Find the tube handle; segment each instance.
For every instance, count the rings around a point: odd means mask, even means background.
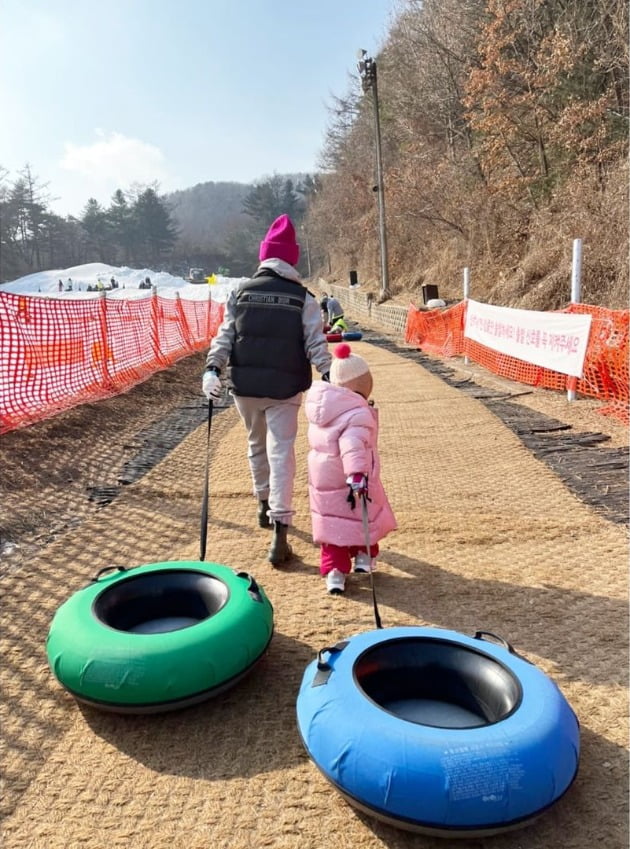
[[[510,643],[503,638],[489,631],[481,630],[475,632],[474,639],[484,640],[487,636],[491,638],[490,642],[494,641],[506,649],[511,654],[528,663],[532,664],[528,659],[516,651]]]
[[[350,640],[344,640],[332,646],[322,648],[318,653],[317,658],[317,670],[311,686],[320,686],[327,683],[328,679],[333,671],[333,667],[327,662],[323,658],[324,653],[331,655],[342,651],[348,644]]]
[[[236,572],[236,577],[247,579],[249,583],[247,591],[252,599],[256,602],[262,603],[263,599],[260,588],[252,575],[244,571]]]
[[[115,566],[107,566],[102,568],[91,580],[92,583],[97,582],[104,573],[109,571],[113,569],[118,571],[123,572],[127,571],[127,567],[121,566]]]
[[[474,635],[474,639],[484,640],[487,637],[493,638],[489,642],[496,642],[513,654],[515,653],[511,644],[500,636],[492,632],[483,630],[477,630]]]

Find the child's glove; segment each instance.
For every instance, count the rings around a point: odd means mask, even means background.
[[[209,371],[204,372],[202,382],[202,390],[207,399],[210,400],[216,401],[221,398],[222,388],[221,380],[216,372],[208,370]]]
[[[360,473],[355,473],[346,477],[346,482],[350,487],[353,493],[357,495],[363,494],[367,495],[368,489],[368,477]]]
[[[361,497],[369,501],[368,494],[368,481],[367,476],[360,473],[355,473],[346,477],[346,483],[349,487],[347,501],[351,505],[351,509],[354,510],[356,505],[356,498]]]

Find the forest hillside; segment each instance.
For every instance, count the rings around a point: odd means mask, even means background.
[[[177,191],[165,195],[165,199],[171,211],[178,229],[180,243],[195,246],[221,245],[232,230],[246,225],[247,217],[243,209],[243,203],[253,186],[236,182],[204,182],[190,188]]]
[[[436,283],[441,297],[461,298],[463,267],[470,267],[472,296],[498,304],[535,309],[559,308],[569,300],[572,240],[583,239],[582,301],[617,308],[628,307],[628,5],[622,0],[440,0],[401,0],[385,45],[375,60],[377,88],[358,73],[346,95],[336,98],[322,155],[321,188],[311,204],[307,221],[312,254],[326,277],[346,281],[350,269],[357,269],[359,280],[378,291],[380,277],[377,176],[375,154],[375,99],[379,109],[389,276],[392,295],[418,297],[422,283]]]

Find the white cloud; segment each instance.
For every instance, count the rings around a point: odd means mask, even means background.
[[[68,142],[64,142],[64,154],[60,164],[63,169],[79,175],[94,186],[120,188],[125,188],[134,182],[144,184],[157,181],[161,184],[168,181],[169,175],[164,163],[164,156],[159,148],[141,140],[127,137],[117,132],[106,133],[101,130],[96,130],[97,139],[94,143],[82,146]]]

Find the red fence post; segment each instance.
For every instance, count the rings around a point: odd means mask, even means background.
[[[175,295],[176,308],[183,339],[186,349],[192,352],[194,349],[194,344],[189,325],[187,321],[182,302],[178,291]]]
[[[151,346],[154,359],[157,364],[164,366],[168,366],[169,364],[164,356],[163,357],[160,336],[160,307],[158,301],[157,290],[157,286],[152,286],[151,303],[151,323],[150,330]]]
[[[106,291],[104,290],[100,293],[99,304],[99,318],[101,342],[102,377],[103,387],[106,388],[111,384],[111,379],[108,367],[108,361],[110,354],[110,350],[108,342],[107,309],[107,304]]]

